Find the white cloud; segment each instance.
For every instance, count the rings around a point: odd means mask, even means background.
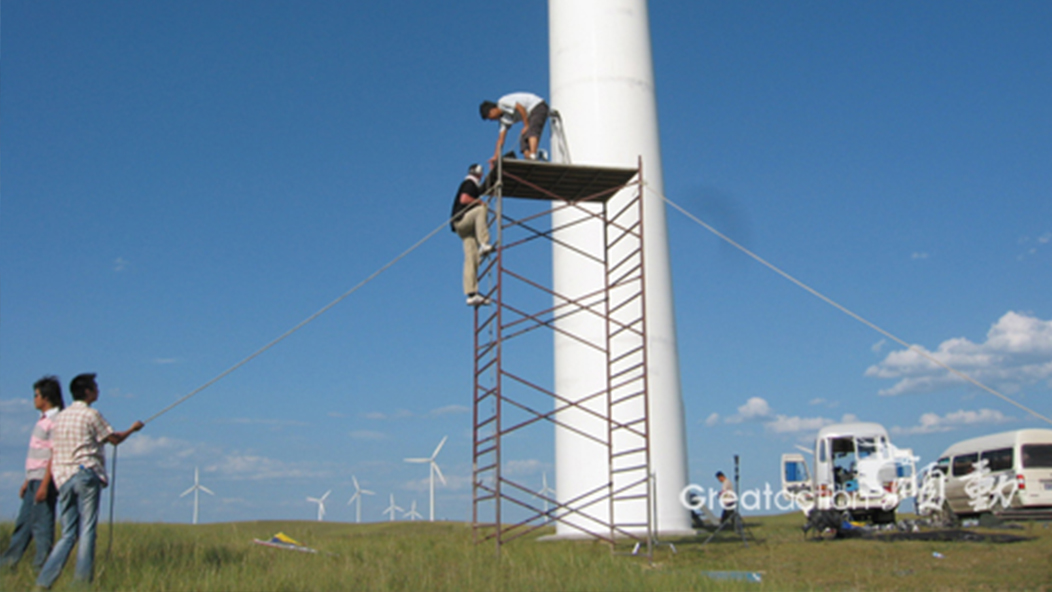
[[[547,466],[539,460],[535,459],[525,459],[523,460],[514,460],[505,462],[503,473],[507,476],[514,476],[531,475],[539,473]]]
[[[217,419],[215,423],[226,424],[251,425],[267,425],[277,427],[291,426],[300,427],[311,425],[309,423],[297,420],[288,420],[268,418],[254,418],[243,417],[239,418],[229,418]]]
[[[765,422],[764,426],[767,431],[780,434],[807,432],[816,432],[823,427],[836,423],[850,423],[858,421],[858,416],[849,413],[843,415],[839,421],[828,418],[820,417],[805,418],[796,416],[776,415],[774,420]]]
[[[217,472],[228,478],[236,480],[256,480],[302,478],[316,478],[329,477],[331,472],[318,470],[307,463],[290,463],[252,454],[236,452],[226,455],[217,462],[206,467],[205,472]]]
[[[820,417],[808,418],[804,418],[796,416],[777,415],[773,421],[765,422],[764,426],[766,430],[775,433],[793,433],[807,431],[816,431],[826,425],[834,423],[834,420]]]
[[[114,260],[113,269],[114,271],[119,273],[124,271],[128,268],[129,262],[122,257],[119,257]]]
[[[1038,254],[1039,250],[1046,248],[1049,243],[1052,243],[1052,232],[1047,232],[1035,238],[1024,236],[1017,241],[1020,246],[1024,248],[1023,252],[1017,255],[1017,260],[1021,261]]]
[[[120,445],[120,451],[122,456],[145,456],[162,451],[186,447],[188,443],[164,436],[156,437],[140,433],[133,436]]]
[[[906,428],[895,426],[891,428],[891,433],[905,435],[924,434],[950,431],[962,426],[989,424],[1001,424],[1010,422],[1015,420],[1015,418],[1003,415],[1000,411],[985,408],[977,411],[970,411],[960,410],[941,416],[935,413],[926,413],[920,416],[918,425]]]
[[[457,405],[449,405],[435,409],[430,411],[429,414],[433,416],[451,414],[458,414],[471,412],[471,408],[461,405]]]
[[[928,252],[915,252],[911,254],[911,259],[916,260],[921,260],[930,258]]]
[[[979,381],[1012,393],[1024,386],[1052,378],[1052,321],[1045,321],[1024,313],[1009,311],[991,327],[984,342],[977,344],[965,338],[954,338],[945,341],[933,352],[921,349],[939,361],[964,373]],[[962,384],[963,380],[926,359],[915,350],[921,346],[889,353],[883,361],[866,369],[865,376],[899,381],[891,387],[880,391],[881,395],[891,396],[921,392],[930,392]]]
[[[704,425],[711,427],[719,423],[720,419],[720,415],[714,412],[704,421]]]
[[[390,414],[379,412],[371,412],[363,413],[362,415],[365,419],[376,420],[386,420],[403,419],[413,417],[414,415],[411,411],[404,409],[400,409]]]
[[[738,412],[734,415],[726,418],[725,423],[741,423],[747,421],[761,420],[771,415],[771,410],[769,405],[766,400],[760,397],[750,397],[743,406],[738,407]]]
[[[872,345],[870,350],[875,353],[879,353],[887,343],[886,339],[882,339]]]

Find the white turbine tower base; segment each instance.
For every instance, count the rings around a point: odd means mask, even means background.
[[[663,190],[663,180],[647,4],[646,0],[549,0],[549,44],[551,108],[560,113],[562,127],[575,164],[635,168],[642,159],[644,228],[646,344],[651,465],[655,485],[656,529],[662,534],[692,534],[689,513],[677,499],[688,481],[685,430],[675,329]],[[607,451],[580,433],[606,439],[608,425],[580,408],[559,412],[555,431],[557,499],[574,507],[588,503],[588,495],[618,477],[611,475]],[[553,247],[553,291],[570,300],[603,291],[603,272],[583,262],[582,253],[602,257],[604,247],[601,222],[589,221],[571,207],[552,213],[552,227],[558,229]],[[586,315],[569,315],[556,321],[554,391],[571,403],[606,389],[606,357],[567,335],[586,337],[595,344],[606,339],[604,320]],[[592,504],[585,509],[598,520],[624,524],[646,523],[647,507],[642,499],[637,503],[620,505],[616,516],[609,516],[609,504]],[[582,515],[571,512],[557,524],[556,536],[570,538],[593,527]],[[614,420],[627,423],[639,419],[643,410],[619,410]],[[558,142],[553,142],[553,162],[567,162],[568,156]],[[614,212],[625,197],[618,194],[609,203]]]
[[[322,521],[324,517],[325,513],[325,501],[330,494],[332,490],[330,489],[320,498],[308,497],[305,499],[309,502],[318,503],[318,508],[317,521]]]
[[[202,491],[210,495],[214,495],[213,492],[199,483],[199,471],[197,467],[195,467],[194,478],[194,485],[179,496],[183,497],[193,492],[194,494],[193,517],[192,522],[194,525],[198,524],[199,509],[199,492]]]
[[[414,499],[411,504],[411,509],[404,514],[403,513],[403,517],[408,517],[412,521],[422,518],[421,514],[417,510],[417,503]]]
[[[369,490],[361,489],[355,476],[352,474],[352,479],[355,490],[354,495],[348,500],[347,505],[356,502],[356,523],[360,523],[361,519],[361,503],[363,495],[375,495],[375,492]]]
[[[406,458],[404,462],[415,463],[429,463],[430,467],[430,515],[429,520],[433,522],[435,518],[435,504],[434,499],[435,479],[436,473],[443,485],[445,485],[446,481],[440,469],[435,460],[448,437],[444,436],[432,454],[429,458]]]
[[[547,516],[549,509],[549,504],[548,499],[556,494],[555,490],[548,485],[546,473],[542,473],[542,488],[536,492],[542,498],[544,511]]]
[[[397,512],[404,512],[404,509],[396,505],[394,499],[393,492],[390,496],[390,505],[383,512],[384,515],[390,515],[390,521],[395,521]]]

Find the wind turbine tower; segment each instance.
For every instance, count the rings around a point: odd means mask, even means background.
[[[404,509],[396,505],[392,492],[390,495],[390,505],[381,513],[390,515],[390,521],[395,521],[397,512],[404,512]]]
[[[348,506],[352,503],[356,502],[356,523],[360,523],[361,519],[361,503],[363,495],[374,495],[376,492],[360,488],[359,484],[355,476],[352,474],[352,481],[355,489],[355,493],[348,501]]]
[[[641,158],[645,183],[643,203],[646,286],[645,312],[648,340],[646,347],[651,445],[651,469],[654,479],[657,512],[655,526],[660,534],[692,533],[688,512],[677,499],[688,481],[685,431],[674,318],[659,135],[647,4],[646,0],[549,0],[550,89],[551,107],[560,113],[569,154],[553,141],[553,161],[579,164],[635,168]],[[604,248],[601,223],[587,220],[579,210],[568,208],[553,212],[552,225],[557,230],[553,247],[553,291],[569,298],[583,298],[602,290],[604,278],[598,269],[580,264],[580,251],[601,256]],[[555,340],[555,392],[573,402],[605,388],[606,368],[602,356],[568,335],[589,335],[595,343],[605,338],[605,325],[594,315],[568,315],[557,320]],[[556,463],[557,499],[572,506],[611,479],[606,453],[573,430],[556,426]],[[605,438],[606,424],[578,408],[559,412],[559,422]],[[633,524],[645,520],[646,505],[644,501],[616,518]],[[642,417],[643,409],[620,411],[615,421],[630,421]],[[587,511],[605,520],[609,519],[607,504],[593,504]],[[573,537],[580,531],[559,521],[556,536]],[[616,195],[611,204],[627,198]]]
[[[325,501],[330,494],[331,494],[331,490],[329,490],[320,498],[308,497],[306,498],[308,502],[318,503],[318,509],[317,520],[322,521],[324,517],[325,513]]]
[[[213,492],[199,483],[199,472],[197,467],[195,467],[194,485],[190,488],[182,493],[179,497],[183,497],[193,492],[194,495],[193,514],[192,524],[198,524],[199,508],[199,492],[202,491],[210,495],[214,495]]]
[[[429,458],[406,458],[404,462],[415,463],[429,463],[430,467],[430,515],[429,520],[433,522],[435,517],[435,504],[434,500],[435,478],[436,474],[445,486],[446,481],[439,468],[435,460],[448,437],[445,435]]]

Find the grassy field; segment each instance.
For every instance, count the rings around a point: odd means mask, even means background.
[[[757,540],[746,546],[731,532],[704,546],[703,538],[675,541],[677,554],[664,545],[657,550],[653,566],[643,558],[611,553],[607,546],[590,542],[540,542],[526,538],[507,544],[499,559],[492,544],[472,545],[471,526],[459,523],[397,523],[354,524],[303,522],[263,522],[191,525],[121,523],[116,526],[111,556],[105,558],[108,530],[102,524],[94,589],[154,591],[380,590],[894,590],[1052,590],[1052,526],[1035,522],[1018,531],[1001,531],[1035,538],[1029,541],[1003,544],[967,542],[889,542],[869,540],[803,540],[801,515],[749,518],[750,531]],[[324,553],[312,555],[253,545],[252,538],[266,539],[280,531]],[[35,581],[26,556],[16,570],[0,575],[3,591],[31,590]],[[710,570],[763,571],[763,583],[714,581],[701,573]],[[73,571],[71,562],[53,589],[67,589]],[[6,548],[13,524],[0,524],[0,545]]]

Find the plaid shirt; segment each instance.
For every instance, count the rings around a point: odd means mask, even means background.
[[[105,440],[114,430],[97,410],[93,409],[82,401],[75,401],[56,416],[52,433],[53,452],[52,459],[52,474],[56,487],[60,487],[77,473],[80,467],[92,470],[96,473],[104,486],[108,483],[105,471],[105,459],[103,447]]]

